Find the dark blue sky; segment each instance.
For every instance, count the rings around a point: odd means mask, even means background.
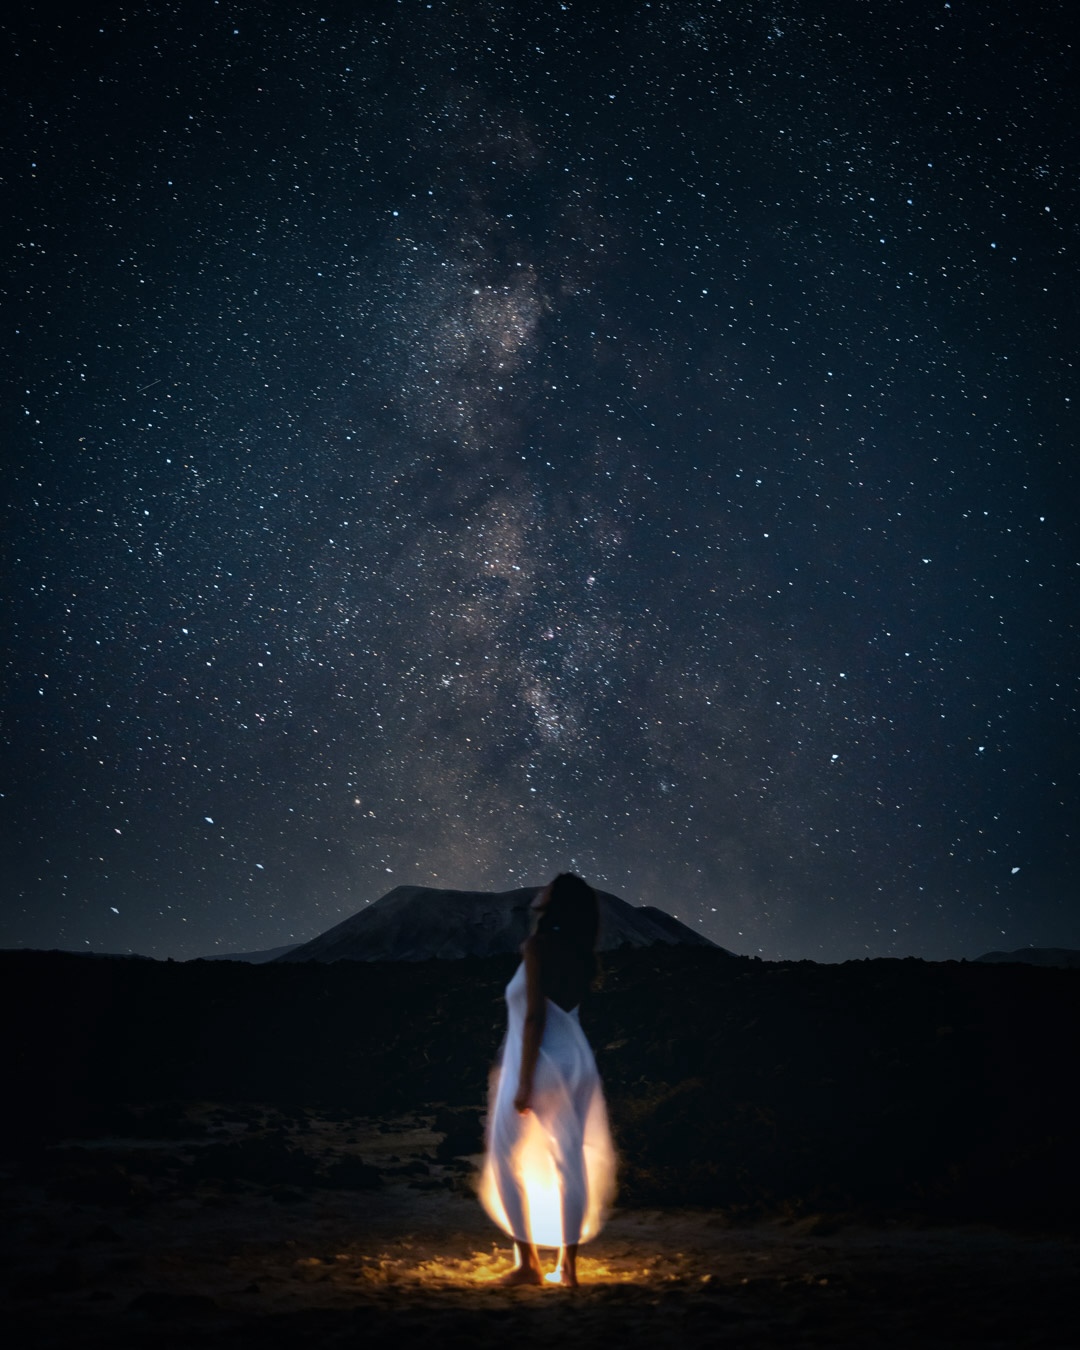
[[[571,867],[632,902],[658,904],[731,949],[770,957],[965,956],[1028,945],[1080,946],[1076,885],[1076,90],[1068,5],[983,3],[271,4],[98,5],[76,20],[38,12],[7,28],[3,439],[7,468],[2,943],[188,956],[305,940],[399,883],[504,889]]]

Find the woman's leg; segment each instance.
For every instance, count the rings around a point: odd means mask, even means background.
[[[546,1278],[548,1282],[561,1284],[566,1287],[578,1287],[577,1264],[578,1243],[572,1243],[560,1248],[558,1263],[554,1272]]]
[[[571,1119],[562,1122],[553,1149],[555,1169],[559,1180],[563,1250],[576,1249],[581,1237],[588,1199],[587,1190],[588,1181],[585,1166],[583,1133],[577,1121]]]

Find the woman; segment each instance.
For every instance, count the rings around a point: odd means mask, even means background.
[[[503,1284],[539,1284],[544,1281],[537,1246],[558,1247],[558,1265],[546,1281],[576,1287],[578,1245],[597,1234],[614,1190],[614,1157],[603,1094],[593,1055],[580,1025],[577,1009],[595,974],[598,909],[596,893],[578,876],[564,872],[536,895],[531,907],[536,917],[535,930],[522,946],[523,961],[507,988],[508,1026],[501,1068],[493,1082],[488,1118],[487,1152],[480,1195],[491,1217],[515,1240],[516,1265]]]

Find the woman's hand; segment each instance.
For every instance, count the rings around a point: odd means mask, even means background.
[[[531,1088],[519,1086],[518,1090],[513,1101],[514,1109],[521,1115],[527,1114],[530,1108]]]

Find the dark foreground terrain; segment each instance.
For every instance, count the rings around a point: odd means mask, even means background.
[[[9,1186],[5,1236],[7,1345],[66,1347],[237,1347],[390,1345],[683,1347],[714,1346],[1075,1346],[1076,1244],[1060,1233],[1017,1232],[986,1225],[938,1226],[817,1214],[742,1222],[719,1210],[622,1208],[582,1256],[582,1289],[501,1290],[494,1282],[511,1267],[507,1244],[487,1221],[468,1186],[468,1164],[437,1161],[444,1135],[425,1114],[372,1122],[203,1106],[188,1113],[192,1140],[110,1139],[66,1145]],[[328,1185],[331,1171],[360,1156],[355,1172]]]
[[[502,1032],[501,990],[514,964],[501,959],[412,965],[262,966],[154,963],[33,953],[0,953],[0,979],[7,1034],[3,1162],[5,1323],[21,1343],[63,1346],[346,1344],[395,1340],[715,1345],[850,1345],[1075,1345],[1078,1176],[1076,1154],[1077,972],[1019,967],[878,961],[836,967],[752,962],[709,951],[660,949],[612,954],[583,1018],[605,1077],[621,1159],[620,1205],[582,1263],[585,1288],[503,1291],[493,1284],[510,1259],[472,1194],[486,1078]]]

